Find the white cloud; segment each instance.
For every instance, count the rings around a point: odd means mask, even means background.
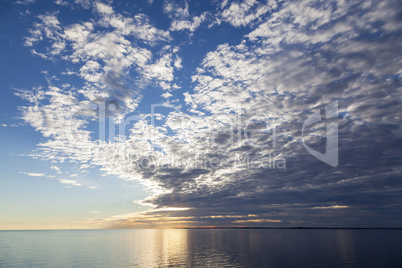
[[[49,167],[54,170],[59,174],[62,174],[61,169],[57,166],[53,165]]]
[[[92,210],[94,211],[90,211],[90,213],[96,214],[100,214],[101,212],[97,210]]]
[[[182,67],[181,62],[182,64],[182,59],[178,56],[176,54],[176,57],[174,63],[174,67],[177,69],[181,69]]]
[[[55,0],[54,3],[58,5],[65,6],[66,6],[70,3],[65,0]]]
[[[107,5],[100,2],[98,2],[97,1],[96,6],[97,11],[103,14],[105,14],[109,15],[113,13],[114,13],[113,9],[112,7]]]
[[[60,179],[60,181],[59,179],[60,183],[65,184],[76,186],[82,186],[82,184],[77,182],[76,180]]]
[[[222,0],[220,7],[223,8],[228,4],[228,0]]]
[[[276,1],[269,1],[268,5],[262,4],[255,0],[245,0],[240,3],[235,2],[230,4],[230,6],[224,10],[221,15],[221,19],[227,22],[236,27],[246,26],[257,21],[265,14],[269,12],[273,8],[277,7]],[[226,4],[224,1],[222,4],[223,8]]]
[[[173,96],[170,92],[166,92],[162,94],[161,97],[164,98],[169,98]]]
[[[190,20],[173,20],[171,25],[170,30],[173,31],[189,30],[190,32],[194,32],[201,24],[201,23],[205,21],[207,17],[207,13],[204,13],[199,16],[196,16],[194,17]]]
[[[39,173],[27,172],[19,172],[22,174],[34,177],[47,177],[47,175],[43,173]]]
[[[138,14],[132,17],[125,17],[114,12],[110,5],[97,2],[95,10],[100,12],[100,21],[83,22],[62,26],[55,14],[39,16],[41,23],[36,23],[25,43],[26,46],[33,46],[42,40],[47,39],[52,43],[44,52],[37,49],[32,49],[33,53],[47,59],[52,59],[57,56],[79,66],[79,71],[68,70],[68,74],[78,74],[86,81],[86,85],[77,92],[92,101],[117,97],[122,103],[122,110],[133,111],[138,105],[141,95],[128,89],[132,87],[142,88],[149,83],[155,83],[162,88],[170,88],[169,83],[173,80],[172,52],[166,51],[165,55],[158,58],[147,48],[141,47],[142,42],[152,46],[159,42],[165,42],[170,40],[169,32],[158,29],[149,24],[149,19],[143,14]],[[34,115],[44,111],[38,107],[25,111],[25,119],[30,122],[39,130],[42,122]],[[127,85],[124,81],[130,72],[138,74],[136,81],[129,81],[133,85]],[[104,33],[99,32],[97,26],[110,28],[111,31]],[[180,62],[176,57],[175,65],[179,69]],[[130,36],[135,36],[135,41],[129,41]]]
[[[189,17],[189,13],[188,8],[189,10],[189,5],[187,1],[182,2],[184,3],[180,3],[173,1],[164,1],[163,11],[169,18],[180,19],[185,19]]]
[[[144,71],[144,76],[149,79],[155,79],[169,82],[173,80],[173,68],[171,64],[172,62],[172,55],[170,54],[165,54],[165,55],[158,59],[155,63],[144,66],[143,65]]]
[[[20,0],[16,1],[16,4],[21,4],[25,5],[32,4],[36,2],[36,0]]]
[[[46,38],[50,39],[53,43],[51,49],[48,50],[52,56],[61,52],[65,46],[64,41],[60,38],[61,32],[61,28],[60,23],[55,15],[41,15],[37,17],[43,21],[40,23],[36,23],[34,29],[30,30],[30,36],[25,39],[25,45],[31,47],[36,43]]]
[[[89,9],[92,5],[93,1],[89,0],[74,0],[74,3],[79,5],[86,9]]]

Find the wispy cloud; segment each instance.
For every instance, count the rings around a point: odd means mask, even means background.
[[[163,11],[169,18],[180,19],[185,19],[189,17],[190,16],[189,11],[189,6],[188,2],[186,0],[182,1],[164,1],[163,10]]]
[[[97,210],[94,210],[89,213],[97,214],[100,214],[101,212]]]
[[[273,9],[277,8],[277,4],[275,0],[266,1],[269,3],[265,4],[259,3],[259,1],[253,0],[246,0],[239,3],[235,2],[232,3],[223,10],[221,14],[221,19],[227,22],[236,27],[246,26],[252,23],[256,23],[257,21],[261,20],[263,15],[269,12]]]
[[[22,174],[34,177],[47,177],[47,175],[43,173],[26,172],[25,172],[19,172]]]
[[[340,209],[349,208],[349,206],[339,205],[334,205],[330,206],[316,207],[311,208],[314,209]]]
[[[189,30],[190,32],[194,32],[201,24],[203,22],[207,19],[208,14],[206,13],[204,13],[199,16],[196,16],[194,17],[190,20],[173,20],[170,29],[172,31],[174,31]]]
[[[63,179],[58,180],[61,182],[59,183],[66,184],[74,186],[81,186],[83,185],[75,180]]]

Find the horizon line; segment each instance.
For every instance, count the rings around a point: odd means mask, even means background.
[[[172,229],[170,230],[179,229],[238,229],[242,230],[247,229],[346,229],[402,229],[402,227],[238,227],[224,226],[220,227],[216,226],[210,227],[206,226],[202,227],[193,227],[187,226],[189,227],[179,227],[157,228],[96,228],[83,229],[79,228],[77,229],[73,228],[53,229],[0,229],[0,231],[73,231],[96,230],[132,230],[136,229],[140,230],[149,229],[147,230],[153,229],[157,230],[166,229]]]

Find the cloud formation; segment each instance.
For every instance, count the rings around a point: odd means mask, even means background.
[[[187,226],[259,225],[395,226],[401,223],[400,210],[402,142],[400,107],[402,98],[400,81],[402,61],[400,54],[401,32],[400,16],[401,8],[397,1],[269,1],[221,2],[215,14],[190,17],[189,4],[185,3],[180,7],[165,1],[163,12],[172,20],[169,30],[156,29],[145,14],[136,14],[130,17],[119,14],[109,5],[98,2],[92,5],[95,19],[63,26],[55,14],[40,15],[25,43],[34,53],[46,59],[60,59],[72,64],[71,74],[83,80],[83,86],[79,88],[50,85],[46,88],[16,92],[20,96],[31,104],[21,108],[23,121],[31,125],[47,139],[39,145],[41,157],[53,161],[75,161],[84,165],[97,166],[104,172],[128,181],[137,180],[154,192],[141,203],[153,206],[152,210],[135,214],[127,214],[100,220],[117,227],[160,224]],[[156,110],[150,114],[138,109],[149,86],[159,88],[166,98],[171,98],[177,73],[182,67],[180,50],[171,45],[175,41],[170,31],[188,30],[196,35],[200,23],[210,20],[211,32],[220,27],[249,28],[238,43],[226,42],[205,54],[199,65],[193,68],[191,87],[178,91],[181,101],[176,105],[169,104],[153,106]],[[304,144],[319,151],[325,150],[326,124],[337,121],[339,132],[339,165],[333,168],[315,158],[306,151]],[[339,106],[339,118],[318,122],[302,131],[303,123],[309,116],[336,101]],[[88,128],[96,120],[113,125],[114,139],[98,140]],[[40,50],[35,46],[46,39],[50,45]],[[79,187],[75,180],[59,180]],[[184,210],[168,208],[189,208]]]

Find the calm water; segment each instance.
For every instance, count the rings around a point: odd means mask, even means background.
[[[326,267],[402,267],[402,230],[294,230],[290,229],[252,230],[177,230],[85,230],[63,231],[0,231],[0,267]]]

